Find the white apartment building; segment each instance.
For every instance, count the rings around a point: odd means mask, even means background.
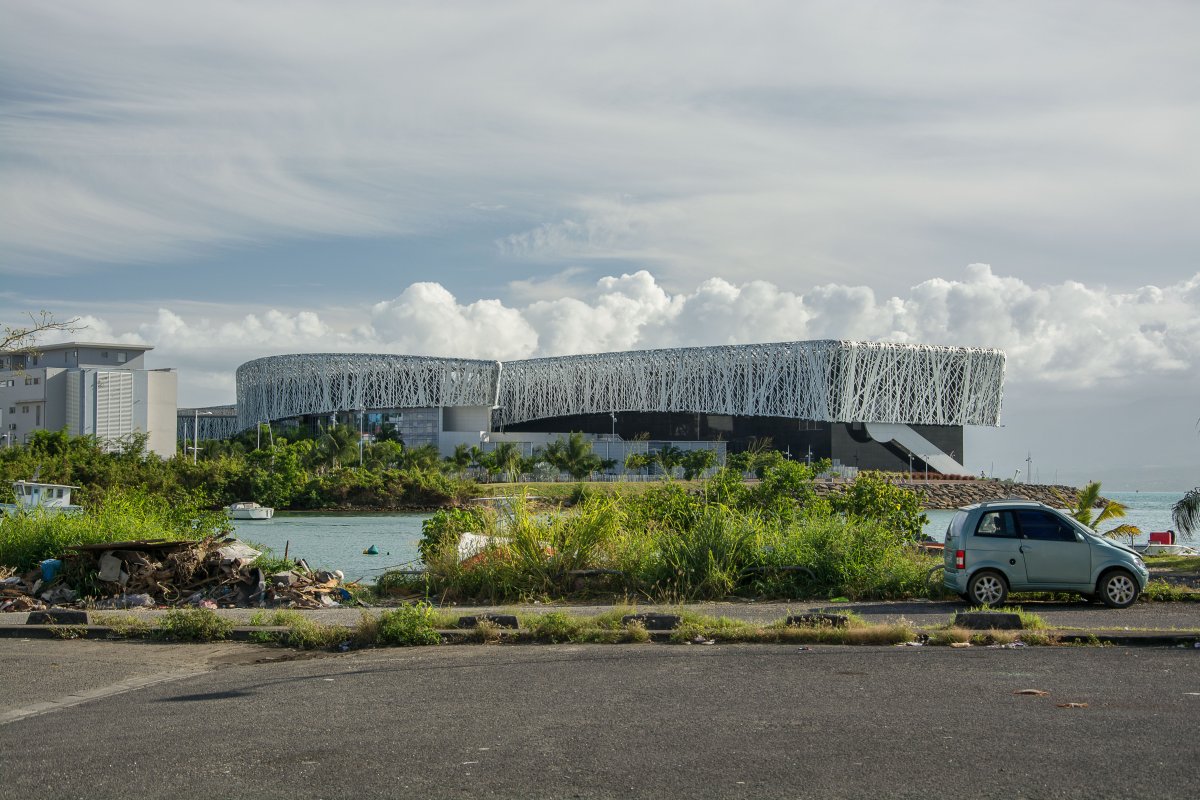
[[[176,453],[177,374],[171,369],[144,369],[144,355],[153,347],[123,344],[73,342],[40,346],[37,353],[0,352],[0,447],[26,444],[33,430],[66,430],[73,435],[93,435],[108,448],[116,450],[122,438],[136,432],[148,433],[147,449],[167,459]]]

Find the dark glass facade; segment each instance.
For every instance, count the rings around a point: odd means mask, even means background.
[[[873,470],[906,471],[910,466],[908,452],[893,443],[881,443],[871,439],[862,423],[831,423],[775,417],[757,417],[684,413],[618,412],[614,415],[606,414],[565,416],[505,426],[506,432],[580,432],[597,435],[615,433],[624,439],[703,441],[725,441],[729,453],[744,451],[754,443],[770,438],[772,448],[788,454],[794,460],[830,458],[844,465]],[[963,456],[963,428],[959,426],[911,425],[912,429],[961,463]],[[926,468],[920,457],[913,457],[912,470],[922,471]]]

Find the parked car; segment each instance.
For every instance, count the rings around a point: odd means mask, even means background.
[[[1089,600],[1097,598],[1112,608],[1124,608],[1133,604],[1145,587],[1150,575],[1141,557],[1131,548],[1104,538],[1066,514],[1040,503],[1025,501],[991,501],[959,508],[948,526],[944,551],[944,585],[970,603],[987,606],[1002,604],[1010,592],[1077,592]]]

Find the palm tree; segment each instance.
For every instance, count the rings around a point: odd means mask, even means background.
[[[486,457],[486,466],[491,474],[505,474],[510,482],[514,480],[521,466],[522,456],[519,449],[513,442],[500,442]]]
[[[1057,495],[1073,518],[1099,532],[1099,526],[1102,522],[1126,517],[1127,509],[1123,504],[1102,498],[1100,494],[1101,482],[1093,481],[1077,492],[1074,505],[1056,490]],[[1142,532],[1136,525],[1120,524],[1100,534],[1106,537],[1129,536],[1131,544],[1134,537]]]
[[[1200,529],[1200,486],[1190,490],[1178,501],[1172,506],[1172,517],[1175,526],[1183,537],[1190,540],[1193,533]]]
[[[568,473],[576,480],[581,480],[601,467],[602,460],[592,452],[592,444],[580,432],[572,432],[566,441],[560,437],[546,447],[540,455],[543,459],[557,468]]]
[[[472,456],[471,449],[466,443],[461,443],[456,446],[452,455],[446,458],[457,475],[462,476],[472,464]]]

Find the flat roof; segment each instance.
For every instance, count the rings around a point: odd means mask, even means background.
[[[21,348],[4,352],[21,354],[33,351],[42,352],[72,348],[84,347],[91,348],[106,348],[147,351],[154,348],[148,345],[124,343],[71,341],[62,343],[32,345],[27,348]]]

